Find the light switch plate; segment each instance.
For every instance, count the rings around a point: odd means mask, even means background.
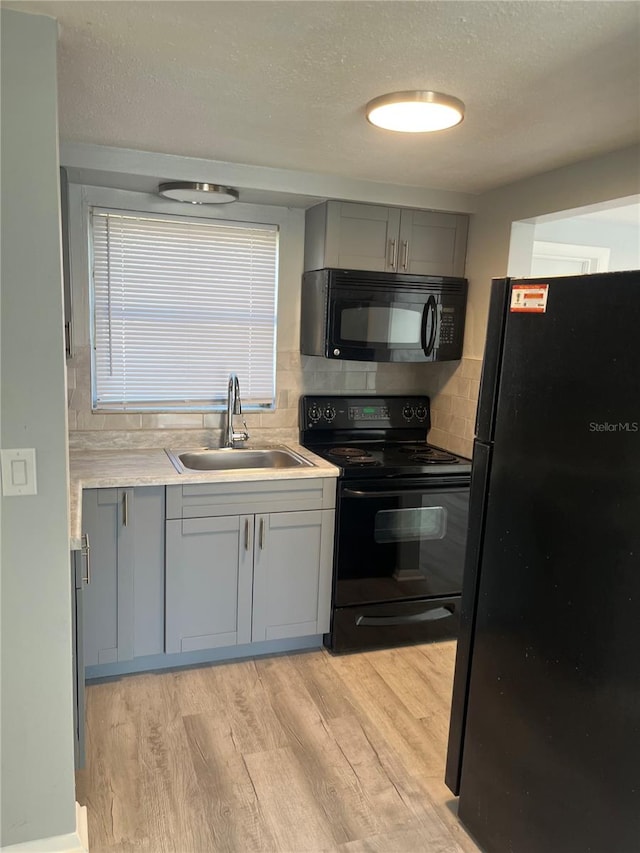
[[[33,495],[37,493],[35,451],[34,447],[26,449],[12,449],[0,450],[0,456],[2,480],[2,496],[12,496]]]

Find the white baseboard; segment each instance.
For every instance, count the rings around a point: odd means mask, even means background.
[[[87,814],[86,806],[80,806],[76,801],[76,832],[52,837],[36,839],[31,841],[2,847],[0,853],[87,853],[88,849]]]
[[[89,852],[88,829],[87,806],[81,806],[76,800],[76,832],[81,844],[81,853]]]
[[[69,834],[52,837],[36,839],[31,841],[7,846],[0,848],[1,853],[87,853],[87,849],[83,846],[77,833],[75,832]]]

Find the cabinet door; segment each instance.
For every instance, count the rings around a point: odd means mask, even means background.
[[[395,271],[398,266],[400,209],[372,205],[356,204],[341,202],[328,202],[326,229],[325,266],[374,271]]]
[[[164,619],[165,515],[165,486],[120,489],[120,502],[123,513],[118,555],[119,581],[123,574],[121,567],[126,560],[132,566],[134,571],[124,568],[124,576],[129,584],[128,589],[123,582],[119,582],[119,606],[122,615],[126,612],[126,620],[132,635],[130,641],[133,648],[133,657],[162,654],[164,650]],[[124,633],[124,626],[120,624],[120,634]]]
[[[404,273],[455,276],[464,276],[468,221],[468,216],[417,210],[403,210],[400,223],[400,235],[398,253],[398,272]]]
[[[137,656],[163,653],[164,646],[164,487],[143,487],[124,489],[97,489],[85,491],[83,495],[83,530],[88,534],[91,547],[91,578],[84,591],[84,639],[85,665],[90,666],[130,660]]]
[[[90,666],[132,659],[131,631],[118,629],[126,623],[126,615],[118,611],[119,599],[126,597],[122,588],[119,596],[119,586],[132,587],[132,579],[125,577],[126,569],[122,565],[119,579],[118,538],[120,523],[120,510],[119,493],[117,489],[94,489],[83,492],[82,530],[88,535],[91,548],[91,567],[90,582],[85,586],[83,594],[83,622],[85,665]]]
[[[223,517],[170,520],[166,522],[166,614],[165,651],[170,654],[251,642],[252,567],[253,561],[253,516],[221,516]]]
[[[294,637],[324,633],[329,630],[329,622],[333,545],[334,510],[317,510],[301,512],[273,513],[256,517],[256,539],[255,543],[252,641],[258,641]]]

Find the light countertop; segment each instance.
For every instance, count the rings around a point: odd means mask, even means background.
[[[163,449],[107,450],[70,451],[70,550],[79,550],[82,544],[82,490],[86,488],[119,488],[143,486],[223,482],[264,481],[287,479],[338,477],[339,469],[298,444],[287,442],[286,447],[311,462],[313,466],[303,466],[298,468],[236,469],[229,471],[187,471],[179,473]],[[179,448],[180,452],[195,448]]]

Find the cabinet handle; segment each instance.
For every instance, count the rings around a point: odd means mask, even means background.
[[[123,526],[128,526],[128,493],[125,491],[123,495]]]
[[[89,585],[90,581],[90,548],[89,535],[85,533],[82,537],[83,542],[81,551],[82,555],[86,558],[86,577],[82,577],[82,581]]]
[[[245,550],[248,551],[249,549],[249,521],[247,518],[245,521]]]
[[[260,522],[259,546],[262,551],[264,549],[265,531],[265,522],[264,518],[261,518]]]
[[[403,256],[402,267],[405,271],[408,269],[409,251],[409,244],[407,239],[403,243]]]
[[[389,239],[389,250],[390,248],[389,257],[389,266],[394,269],[396,268],[397,254],[396,250],[397,248],[397,241],[394,239]]]

